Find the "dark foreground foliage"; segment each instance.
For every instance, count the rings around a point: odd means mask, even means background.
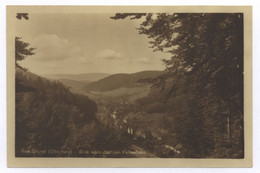
[[[244,131],[243,118],[244,114],[243,103],[243,68],[244,48],[243,13],[221,13],[217,14],[211,13],[159,13],[155,14],[149,13],[122,13],[114,15],[113,20],[124,19],[128,17],[132,19],[142,19],[143,21],[138,29],[139,33],[147,35],[151,40],[151,47],[156,51],[168,52],[172,55],[171,59],[165,59],[164,62],[166,66],[166,74],[154,83],[154,88],[158,88],[159,94],[155,92],[151,93],[150,96],[139,101],[137,110],[142,110],[148,113],[165,113],[168,115],[165,121],[165,128],[175,135],[173,140],[177,140],[183,144],[185,149],[183,153],[183,157],[204,157],[227,158],[244,158]]]

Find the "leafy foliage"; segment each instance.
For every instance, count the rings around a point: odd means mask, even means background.
[[[15,58],[16,66],[20,67],[20,65],[16,62],[19,61],[23,60],[28,56],[30,56],[36,54],[32,51],[36,49],[34,48],[29,48],[30,44],[22,41],[21,38],[22,37],[15,37]]]
[[[172,123],[171,130],[177,134],[177,138],[184,144],[186,149],[186,157],[237,157],[242,158],[244,149],[243,142],[243,56],[243,14],[239,13],[177,13],[171,14],[165,13],[151,14],[153,13],[141,14],[131,14],[116,14],[112,19],[123,19],[130,16],[132,19],[146,17],[138,29],[140,34],[145,34],[151,39],[150,44],[154,51],[160,51],[169,53],[173,56],[169,59],[164,59],[167,73],[155,83],[163,93],[159,95],[163,96],[165,111],[176,119]],[[185,112],[178,111],[178,103],[182,103],[183,107],[188,107]],[[174,83],[170,86],[165,88],[168,79],[174,78]],[[173,109],[168,109],[168,105],[172,105]],[[161,102],[161,98],[154,102]],[[152,101],[148,98],[149,102]],[[156,111],[157,109],[151,111]]]

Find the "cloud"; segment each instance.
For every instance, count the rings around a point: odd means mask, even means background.
[[[106,59],[111,60],[121,59],[123,58],[121,53],[115,51],[111,49],[105,49],[97,53],[97,56],[102,59]]]
[[[35,60],[45,61],[64,60],[64,59],[82,57],[82,52],[81,48],[71,44],[68,40],[63,38],[59,38],[57,35],[51,34],[44,34],[35,38],[32,42],[32,47],[36,47],[35,53]]]
[[[136,63],[147,64],[152,64],[152,62],[150,61],[151,60],[145,57],[144,58],[140,58],[135,60]]]

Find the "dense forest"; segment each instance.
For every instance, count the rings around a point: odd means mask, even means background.
[[[79,156],[92,155],[78,152],[81,150],[95,151],[110,150],[117,150],[128,145],[119,138],[121,134],[117,134],[113,129],[104,126],[96,119],[95,115],[97,111],[97,107],[96,103],[85,96],[71,93],[68,88],[59,82],[55,81],[50,81],[19,68],[16,68],[16,97],[15,101],[16,105],[16,156],[25,156],[29,157],[34,156]]]
[[[223,13],[219,14],[205,13],[176,13],[172,14],[164,13],[117,13],[112,19],[118,20],[127,18],[134,19],[139,19],[143,21],[137,30],[141,34],[147,35],[151,39],[150,44],[154,51],[161,51],[172,55],[171,59],[165,59],[166,74],[155,80],[149,96],[138,101],[136,105],[138,110],[142,110],[149,113],[163,113],[167,114],[165,119],[166,129],[168,129],[168,137],[171,133],[175,135],[170,140],[181,142],[185,149],[182,153],[182,157],[203,157],[226,158],[244,158],[243,91],[243,60],[244,56],[243,37],[243,14],[239,13]]]

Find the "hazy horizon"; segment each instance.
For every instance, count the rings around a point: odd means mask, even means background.
[[[39,74],[40,75],[77,75],[92,74],[106,74],[110,75],[119,74],[131,74],[147,71],[159,71],[157,72],[161,71],[165,71],[163,70],[142,70],[140,71],[135,72],[123,73],[124,72],[120,73],[122,72],[116,73],[109,73],[95,72],[78,73],[53,73]]]
[[[165,68],[161,59],[167,58],[171,55],[160,52],[155,52],[150,48],[149,40],[146,35],[140,35],[136,29],[143,20],[132,20],[128,19],[120,20],[113,20],[109,18],[115,14],[37,14],[29,13],[29,20],[16,20],[16,36],[22,37],[23,42],[29,42],[31,46],[36,48],[35,55],[29,56],[24,60],[20,62],[21,66],[28,68],[32,72],[40,75],[51,74],[71,74],[94,73],[106,73],[110,74],[123,73],[133,73],[141,71],[154,70],[163,71]]]

